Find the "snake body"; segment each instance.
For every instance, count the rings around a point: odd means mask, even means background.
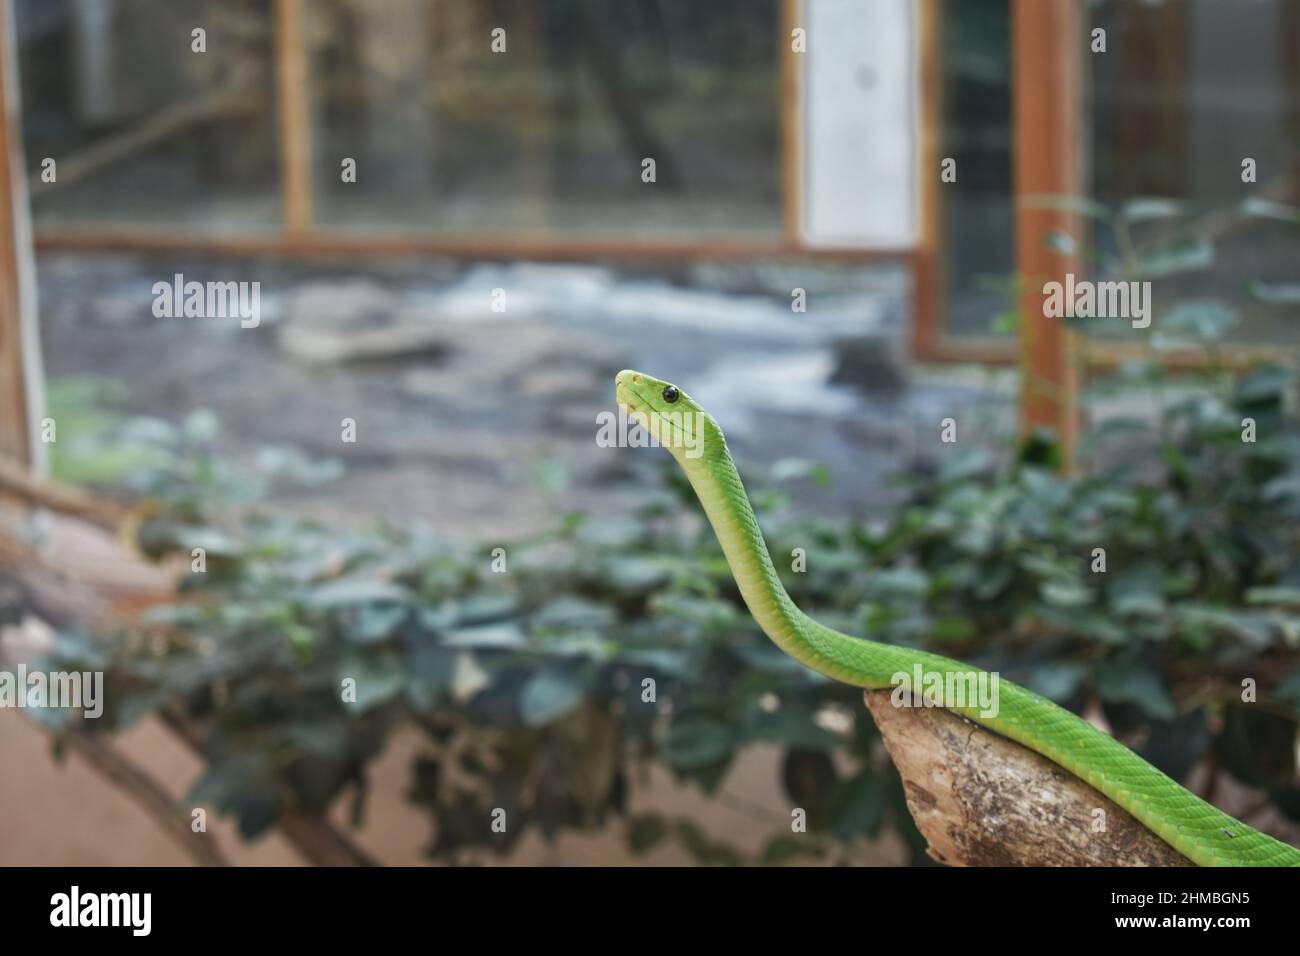
[[[897,688],[901,674],[922,678],[922,687],[941,681],[947,687],[991,674],[937,654],[852,637],[820,624],[797,607],[781,583],[751,505],[720,428],[709,415],[676,386],[630,369],[617,375],[615,396],[631,417],[673,454],[690,482],[717,537],[744,602],[762,631],[782,650],[814,671],[847,684],[869,689]],[[1300,851],[1246,825],[1193,794],[1100,729],[1049,700],[999,677],[996,713],[974,701],[943,700],[944,707],[1037,752],[1100,791],[1187,858],[1199,865],[1275,866],[1300,864]]]

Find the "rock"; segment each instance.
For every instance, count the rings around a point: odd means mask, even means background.
[[[386,286],[370,280],[308,282],[289,297],[285,307],[285,318],[278,337],[279,346],[295,359],[314,364],[334,364],[418,355],[444,354],[445,347],[438,324],[424,318],[399,317],[401,297]]]
[[[906,385],[902,361],[893,337],[864,335],[841,338],[832,343],[835,365],[830,378],[830,383],[852,385],[867,393],[896,393]]]

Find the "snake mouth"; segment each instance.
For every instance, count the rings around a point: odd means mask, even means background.
[[[640,380],[640,374],[628,371],[622,371],[616,378],[616,402],[621,406],[646,418],[648,422],[653,407],[632,385]]]
[[[690,436],[686,435],[679,421],[675,421],[672,415],[661,414],[647,398],[634,385],[641,382],[640,374],[625,370],[616,377],[616,402],[628,411],[637,425],[652,435],[660,437],[660,443],[668,447],[691,448]],[[664,441],[664,436],[670,440]]]
[[[616,402],[630,414],[638,424],[644,427],[649,423],[650,413],[642,398],[620,381],[616,388]]]

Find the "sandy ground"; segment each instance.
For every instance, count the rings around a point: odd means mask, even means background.
[[[144,810],[75,755],[55,763],[46,733],[15,711],[0,711],[0,748],[6,772],[0,774],[0,866],[189,866],[193,861]],[[778,804],[779,752],[769,747],[749,752],[732,771],[717,800],[671,782],[666,774],[656,773],[634,808],[690,816],[712,836],[753,853],[789,816],[789,809]],[[430,817],[403,799],[412,758],[422,745],[418,734],[398,733],[374,767],[366,824],[354,837],[357,843],[385,865],[414,866],[428,863],[422,852],[431,837]],[[508,857],[483,856],[480,863],[523,865],[686,865],[692,861],[678,846],[667,844],[639,857],[624,846],[620,830],[612,829],[591,835],[566,834],[551,845],[532,834]],[[145,767],[179,799],[201,770],[201,763],[159,723],[147,719],[116,739],[121,751]],[[232,865],[283,866],[303,863],[296,850],[277,831],[251,844],[242,841],[232,825],[209,814],[209,834]],[[850,858],[857,864],[896,865],[904,860],[903,848],[892,837],[877,844],[855,846]],[[343,806],[334,813],[336,825],[345,827]]]

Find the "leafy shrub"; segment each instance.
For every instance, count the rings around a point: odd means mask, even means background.
[[[638,852],[673,838],[707,864],[749,861],[693,821],[630,812],[631,798],[652,763],[713,793],[741,751],[761,743],[781,747],[786,795],[808,813],[809,834],[797,836],[778,818],[758,861],[779,862],[803,855],[837,860],[847,842],[895,828],[920,861],[923,846],[858,691],[810,674],[768,642],[750,620],[693,498],[672,465],[638,511],[619,520],[558,512],[550,532],[506,547],[509,574],[495,574],[490,550],[450,546],[418,528],[332,529],[288,515],[227,508],[232,495],[253,501],[266,483],[238,477],[207,450],[213,422],[204,416],[153,438],[165,461],[136,475],[154,510],[138,531],[145,552],[189,562],[193,547],[205,548],[208,573],[186,575],[177,602],[156,608],[108,644],[62,633],[54,652],[61,666],[108,666],[109,710],[100,728],[117,730],[164,706],[207,727],[206,768],[188,798],[234,816],[246,838],[263,833],[285,808],[319,811],[346,795],[359,822],[364,813],[368,766],[399,724],[422,728],[429,746],[411,767],[410,800],[430,810],[433,858],[455,862],[478,850],[507,851],[532,828],[547,835],[618,824]],[[805,548],[808,572],[784,575],[794,598],[821,621],[851,633],[939,650],[987,666],[1077,710],[1096,703],[1121,737],[1178,780],[1203,764],[1257,788],[1283,813],[1300,820],[1294,747],[1300,711],[1300,547],[1300,441],[1284,427],[1289,371],[1266,366],[1241,377],[1219,370],[1150,417],[1104,421],[1084,436],[1089,466],[1066,478],[1033,463],[1023,446],[961,454],[934,473],[903,476],[904,503],[882,522],[827,522],[791,516],[778,479],[751,480],[775,554]],[[332,468],[281,451],[262,458],[267,474],[326,481]],[[1258,442],[1240,440],[1245,414],[1259,422]],[[491,832],[491,810],[507,810],[507,833]],[[1246,677],[1258,682],[1258,704],[1241,701]],[[341,683],[355,680],[356,702],[341,701]]]

